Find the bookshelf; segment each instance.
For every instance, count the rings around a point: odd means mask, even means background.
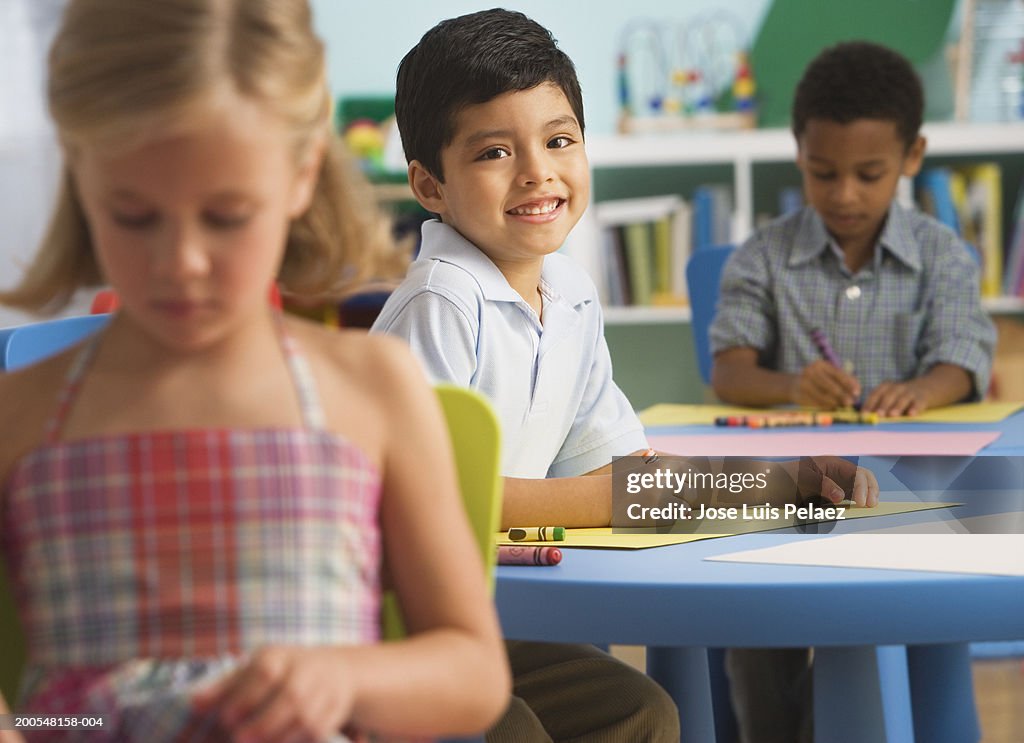
[[[796,145],[789,129],[776,128],[759,130],[636,135],[594,135],[587,140],[587,148],[595,183],[595,203],[602,201],[601,174],[649,174],[660,171],[671,177],[677,173],[685,180],[687,171],[712,172],[731,180],[734,208],[732,231],[737,243],[752,232],[755,222],[756,196],[760,180],[776,180],[781,169],[792,184],[800,183],[795,168]],[[973,157],[1008,158],[1024,154],[1024,123],[964,123],[942,122],[925,124],[922,131],[928,142],[926,164]],[[689,309],[684,307],[627,307],[607,307],[605,317],[608,325],[640,325],[690,322]],[[994,315],[1024,313],[1024,299],[1013,297],[984,299],[983,305]],[[1004,177],[1004,222],[1006,227],[1016,201],[1015,189],[1021,181],[1020,173],[1009,170]],[[664,185],[666,176],[649,179]]]
[[[788,128],[725,132],[693,132],[653,135],[593,135],[586,140],[594,182],[592,193],[595,204],[612,199],[677,194],[689,199],[695,186],[708,182],[727,183],[732,190],[735,213],[732,224],[734,237],[750,235],[759,213],[776,213],[775,194],[782,186],[798,186],[801,180],[794,164],[797,147]],[[619,385],[638,410],[657,402],[705,402],[714,399],[700,381],[692,348],[689,307],[605,306],[606,335]],[[1024,174],[1024,123],[993,124],[927,123],[922,132],[929,139],[925,166],[957,164],[973,159],[995,159],[1003,168],[1004,240],[1011,232],[1011,220]],[[1019,338],[1024,337],[1024,297],[983,298],[983,306],[1000,323],[1000,347],[995,364],[1006,384],[1020,373]],[[579,260],[589,269],[586,253],[603,243],[593,224],[581,230]]]

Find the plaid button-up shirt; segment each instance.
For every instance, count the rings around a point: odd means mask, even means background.
[[[808,206],[761,229],[731,256],[723,272],[717,310],[710,332],[712,353],[739,346],[757,349],[761,366],[795,374],[821,356],[810,336],[814,328],[823,330],[839,358],[850,365],[866,393],[887,380],[904,381],[917,377],[941,361],[960,366],[972,375],[976,399],[988,388],[996,335],[993,324],[979,304],[979,267],[966,246],[956,234],[926,215],[892,205],[872,259],[854,275],[843,265],[842,254],[814,209]]]

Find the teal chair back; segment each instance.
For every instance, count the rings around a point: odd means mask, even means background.
[[[0,371],[11,371],[34,363],[57,353],[98,330],[109,321],[110,315],[102,314],[51,320],[0,330]]]
[[[724,265],[735,248],[731,245],[705,248],[695,251],[686,265],[686,275],[692,315],[691,326],[695,353],[701,378],[705,384],[710,384],[712,361],[709,333],[710,325],[714,317],[719,293],[720,281]]]

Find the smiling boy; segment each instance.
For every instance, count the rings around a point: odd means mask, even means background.
[[[807,206],[757,232],[732,256],[723,273],[718,310],[710,332],[714,357],[712,384],[719,397],[730,403],[759,406],[792,403],[828,408],[848,406],[863,399],[863,409],[889,416],[918,414],[929,408],[983,397],[987,388],[995,339],[994,327],[980,306],[978,267],[961,238],[928,216],[902,207],[894,200],[900,178],[919,173],[926,145],[919,133],[923,111],[923,89],[907,59],[884,47],[866,42],[846,42],[825,50],[808,66],[795,94],[792,123]],[[822,330],[846,368],[839,368],[823,360],[811,336],[814,329]]]
[[[588,205],[590,193],[581,92],[571,60],[559,50],[549,32],[520,13],[492,9],[444,21],[428,31],[400,63],[397,82],[396,115],[407,160],[410,187],[422,206],[440,218],[424,224],[420,254],[401,286],[390,297],[372,329],[406,339],[433,379],[479,390],[493,402],[503,430],[504,525],[607,526],[611,520],[611,462],[614,457],[641,452],[648,448],[642,427],[625,396],[614,383],[596,289],[583,270],[557,251]],[[668,695],[648,677],[589,645],[508,642],[514,681],[513,699],[505,716],[486,737],[491,742],[571,740],[586,743],[628,741],[678,743],[678,712]]]

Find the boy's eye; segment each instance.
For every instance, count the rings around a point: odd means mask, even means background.
[[[567,147],[574,143],[572,139],[566,136],[556,136],[547,143],[547,147],[551,149],[559,149]]]
[[[835,173],[829,172],[816,172],[812,171],[811,174],[815,179],[824,181],[831,180],[835,178]]]
[[[480,157],[479,160],[492,160],[501,159],[509,156],[509,153],[504,148],[496,147],[487,149]]]
[[[870,183],[878,181],[882,176],[882,174],[877,174],[873,173],[869,174],[865,173],[861,173],[859,177],[863,182]]]
[[[119,213],[114,213],[112,217],[115,223],[125,228],[139,230],[148,228],[156,224],[157,218],[156,213],[129,214]]]

